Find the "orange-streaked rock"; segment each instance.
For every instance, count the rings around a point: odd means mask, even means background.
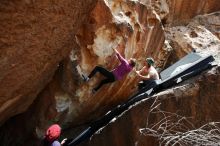
[[[60,123],[64,130],[64,135],[68,137],[76,136],[83,126],[87,123],[98,118],[111,108],[124,101],[136,91],[137,79],[134,72],[122,80],[103,86],[95,95],[91,94],[91,90],[102,78],[99,74],[88,82],[82,82],[81,73],[88,75],[95,65],[102,65],[111,71],[118,63],[111,48],[116,46],[120,41],[126,48],[117,48],[125,58],[135,57],[138,61],[137,69],[141,68],[146,56],[152,56],[156,61],[156,65],[161,69],[165,68],[189,52],[194,48],[198,51],[214,54],[218,61],[219,53],[218,26],[211,26],[218,23],[218,13],[203,15],[205,13],[219,10],[218,0],[198,0],[198,8],[195,0],[151,0],[133,1],[111,0],[88,1],[37,1],[26,0],[21,2],[0,2],[1,21],[0,26],[0,46],[2,47],[0,55],[0,78],[1,84],[0,95],[0,124],[13,115],[18,115],[7,121],[1,128],[0,132],[1,142],[11,144],[23,143],[37,146],[47,127],[52,123]],[[143,144],[156,145],[158,143],[150,138],[146,140],[135,131],[142,127],[145,120],[142,116],[149,107],[144,104],[130,111],[137,110],[132,114],[124,116],[121,121],[125,127],[118,122],[109,128],[110,132],[104,133],[105,140],[97,142],[93,141],[89,144],[106,145],[105,141],[110,145],[133,145],[136,140],[140,138]],[[192,85],[178,89],[171,89],[159,96],[164,97],[164,108],[176,110],[179,102],[173,102],[175,96],[177,101],[184,100],[183,105],[187,102],[189,96],[196,99],[194,103],[198,104],[197,96],[200,89]],[[214,82],[217,77],[217,72],[206,77]],[[197,109],[193,104],[192,109],[192,116],[196,115]],[[205,88],[209,88],[207,84],[204,88],[202,84],[200,92],[205,92]],[[114,135],[119,138],[117,141],[114,136],[109,140],[108,135]],[[126,127],[134,123],[132,130]],[[215,116],[210,111],[208,117]],[[201,15],[192,20],[197,14]],[[216,85],[211,87],[216,90]]]
[[[74,45],[74,34],[85,20],[91,9],[96,1],[88,0],[84,2],[80,1],[51,1],[47,0],[35,1],[30,0],[14,1],[0,1],[0,45],[1,49],[0,56],[0,125],[1,124],[10,117],[23,112],[31,105],[39,93],[48,83],[52,78],[57,67],[60,61],[66,58]]]
[[[141,2],[147,6],[151,7],[155,8],[154,9],[160,17],[162,21],[163,24],[172,25],[179,25],[186,24],[194,17],[201,14],[206,14],[218,11],[220,10],[220,6],[218,3],[220,2],[217,0],[140,0]]]

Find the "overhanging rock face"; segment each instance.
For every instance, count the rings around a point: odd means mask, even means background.
[[[83,2],[79,1],[60,1],[54,2],[46,0],[36,1],[9,1],[0,1],[0,22],[1,20],[0,29],[0,48],[1,46],[0,62],[0,125],[9,118],[17,114],[24,112],[31,105],[38,94],[52,78],[55,71],[60,61],[64,59],[67,56],[74,45],[74,32],[78,30],[82,23],[84,22],[87,15],[93,7],[95,1],[89,0]],[[81,17],[81,19],[77,18]]]
[[[125,48],[117,48],[125,58],[135,57],[138,62],[137,69],[141,68],[146,56],[151,56],[155,59],[157,67],[162,70],[178,60],[193,50],[206,54],[211,54],[219,62],[219,14],[220,6],[218,0],[169,0],[113,1],[109,0],[63,1],[42,1],[24,0],[19,2],[13,1],[0,1],[0,46],[1,50],[0,55],[0,123],[1,127],[0,132],[1,141],[12,145],[21,144],[38,145],[39,139],[43,137],[46,128],[52,123],[60,123],[64,130],[64,136],[70,137],[80,131],[75,127],[94,120],[116,105],[124,101],[137,90],[137,79],[134,72],[122,80],[105,86],[95,95],[91,94],[91,89],[99,82],[102,77],[98,75],[88,83],[82,82],[81,73],[88,74],[95,65],[101,65],[110,70],[118,63],[111,48],[116,46],[121,41]],[[184,109],[183,103],[190,106],[192,115],[198,116],[197,120],[209,119],[216,114],[212,109],[205,111],[205,107],[210,102],[218,102],[215,98],[199,100],[204,96],[218,96],[211,92],[217,88],[218,76],[218,68],[212,73],[210,72],[201,77],[201,80],[209,79],[208,84],[200,83],[200,79],[194,83],[172,90],[168,93],[164,92],[164,97],[178,94],[178,98],[166,98],[163,102],[163,108],[177,110],[178,104]],[[126,129],[124,135],[121,135],[120,122],[116,122],[109,130],[120,139],[114,140],[112,135],[112,142],[107,140],[109,145],[133,145],[140,136],[134,129]],[[135,107],[134,115],[128,114],[118,121],[126,122],[125,126],[141,120],[143,124],[146,119],[141,119],[142,113],[147,112]],[[195,114],[204,109],[207,116]],[[136,123],[133,127],[143,127]],[[203,93],[206,89],[210,90],[207,94]],[[107,143],[95,143],[100,146]],[[102,136],[107,138],[108,132]],[[123,139],[132,136],[136,138]],[[202,101],[203,109],[199,106]],[[180,103],[177,99],[184,100]],[[13,141],[8,137],[14,137]],[[127,136],[128,132],[134,131]],[[144,144],[148,143],[142,139]],[[192,97],[189,101],[187,97]],[[91,144],[96,141],[96,137]],[[67,131],[71,127],[71,131]]]
[[[52,81],[39,96],[39,100],[36,101],[36,107],[42,106],[38,110],[42,111],[42,115],[37,115],[40,117],[41,121],[38,126],[40,133],[44,131],[49,120],[55,122],[61,120],[64,125],[78,125],[95,119],[117,104],[126,100],[129,95],[133,93],[136,89],[137,78],[134,72],[131,73],[120,81],[111,84],[105,85],[96,94],[92,94],[91,90],[99,82],[102,77],[98,74],[88,82],[83,82],[81,75],[82,73],[88,75],[93,68],[97,65],[101,65],[110,70],[119,63],[114,54],[112,48],[117,46],[120,42],[125,46],[117,50],[127,59],[131,57],[137,58],[138,62],[137,69],[141,68],[146,56],[152,56],[158,60],[160,58],[159,54],[161,49],[166,53],[166,49],[162,49],[164,39],[164,31],[159,19],[152,9],[138,2],[130,1],[125,2],[121,1],[98,1],[94,8],[88,16],[86,23],[83,23],[75,34],[75,37],[77,45],[73,47],[70,54],[61,63]],[[48,96],[53,100],[52,104],[41,104],[42,101],[48,103]],[[148,17],[153,23],[148,26]],[[49,109],[47,114],[43,114],[43,111]],[[159,43],[155,43],[151,40],[155,40]]]

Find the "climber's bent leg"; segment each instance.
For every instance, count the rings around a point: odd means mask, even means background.
[[[113,73],[109,72],[111,73],[107,75],[109,76],[105,76],[108,78],[102,80],[97,87],[94,88],[95,92],[96,91],[101,88],[104,84],[110,83],[115,81],[115,77],[114,77]]]
[[[104,76],[108,78],[108,75],[109,77],[111,73],[112,74],[111,72],[102,67],[98,66],[96,66],[89,75],[88,77],[91,78],[98,72],[102,74]]]

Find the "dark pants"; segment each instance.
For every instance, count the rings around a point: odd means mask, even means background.
[[[156,81],[157,80],[151,79],[147,80],[142,80],[142,81],[138,83],[138,89],[140,90],[144,88],[149,89],[153,87],[157,84]]]
[[[89,75],[88,77],[91,78],[98,72],[104,76],[107,77],[101,81],[98,86],[93,89],[96,91],[101,88],[104,84],[110,83],[115,81],[115,78],[113,73],[109,71],[102,67],[98,66],[96,66]]]

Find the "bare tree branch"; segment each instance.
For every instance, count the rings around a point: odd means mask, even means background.
[[[197,129],[191,121],[190,123],[190,117],[186,117],[178,115],[177,113],[173,113],[161,110],[160,107],[161,104],[157,98],[156,98],[151,107],[147,118],[146,127],[139,130],[141,134],[148,136],[156,137],[159,141],[160,146],[187,146],[191,145],[198,146],[215,146],[220,145],[220,122],[211,122],[204,125],[198,128]],[[156,115],[160,117],[159,121],[155,123],[151,123],[149,122],[152,115]]]

